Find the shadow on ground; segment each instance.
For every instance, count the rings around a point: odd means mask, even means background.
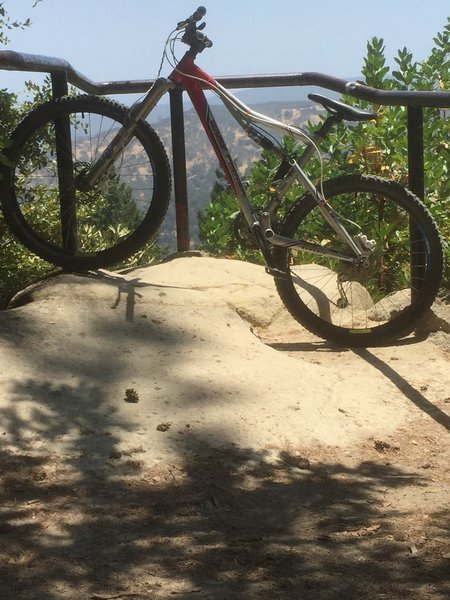
[[[352,469],[338,463],[299,462],[299,456],[285,451],[277,461],[245,449],[207,448],[198,440],[184,440],[179,453],[185,453],[184,443],[198,448],[198,454],[165,467],[145,468],[135,457],[107,460],[102,469],[93,469],[80,458],[70,466],[61,466],[57,455],[39,459],[20,453],[2,453],[2,519],[0,529],[1,590],[4,598],[47,600],[63,598],[167,598],[171,597],[240,598],[444,598],[449,591],[448,559],[423,558],[401,526],[415,519],[415,514],[401,514],[382,500],[388,489],[422,485],[417,476],[382,464],[363,463]],[[449,529],[448,514],[429,515],[443,532]]]

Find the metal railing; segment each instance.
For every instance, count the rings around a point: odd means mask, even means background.
[[[314,72],[247,76],[217,77],[218,82],[231,89],[248,88],[303,86],[317,86],[379,105],[407,106],[408,160],[409,187],[419,198],[424,198],[424,182],[423,107],[450,108],[450,93],[441,91],[409,91],[391,90],[387,91],[371,87],[361,83]],[[154,80],[94,82],[76,70],[66,61],[58,58],[20,53],[12,51],[0,51],[0,69],[33,72],[50,73],[52,82],[52,91],[54,98],[67,95],[69,83],[86,93],[102,95],[145,93],[152,84]],[[183,251],[189,249],[190,242],[189,229],[186,160],[183,100],[182,89],[175,89],[170,92],[170,102],[172,137],[172,151],[178,251]]]

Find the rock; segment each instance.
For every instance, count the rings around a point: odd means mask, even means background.
[[[415,333],[419,336],[423,335],[425,336],[431,333],[441,331],[450,335],[450,305],[438,299],[437,299],[429,310],[427,311],[418,324],[415,329]]]
[[[372,310],[368,314],[370,319],[377,322],[388,321],[396,313],[402,310],[408,306],[410,302],[410,289],[404,289],[390,294],[375,304]]]
[[[156,428],[158,431],[165,432],[169,430],[171,426],[171,423],[160,423],[162,424],[158,424]]]

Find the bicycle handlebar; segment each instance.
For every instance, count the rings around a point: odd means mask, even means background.
[[[206,23],[204,22],[197,27],[197,22],[201,20],[206,14],[206,8],[200,5],[195,12],[191,16],[184,20],[179,22],[176,29],[178,30],[186,30],[181,40],[190,47],[192,53],[196,54],[202,52],[205,48],[209,48],[213,45],[211,40],[200,31],[204,29]]]

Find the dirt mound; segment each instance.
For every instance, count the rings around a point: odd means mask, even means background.
[[[354,351],[336,348],[309,334],[285,312],[270,278],[256,265],[203,257],[186,257],[124,274],[58,275],[20,294],[13,309],[0,313],[1,349],[0,396],[3,509],[0,524],[0,561],[5,566],[0,582],[6,598],[169,598],[174,594],[210,598],[347,598],[378,597],[447,598],[450,548],[448,515],[449,481],[450,381],[447,306],[441,304],[417,336],[387,347]]]

